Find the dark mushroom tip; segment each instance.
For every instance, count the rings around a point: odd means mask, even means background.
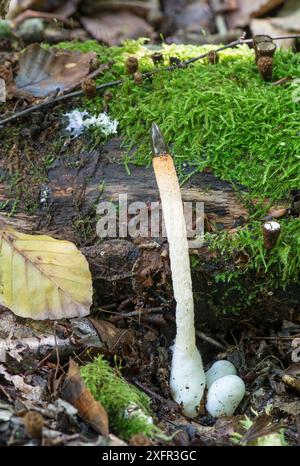
[[[152,151],[153,157],[164,155],[168,153],[168,149],[161,131],[159,127],[156,123],[152,123],[151,132],[151,139]]]

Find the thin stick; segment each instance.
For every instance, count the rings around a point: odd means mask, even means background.
[[[292,336],[288,336],[284,337],[285,336],[264,337],[249,337],[249,340],[267,340],[271,341],[284,340],[293,340],[298,337],[300,336],[300,334],[299,333]]]
[[[137,310],[126,313],[116,313],[118,314],[113,317],[109,320],[115,322],[124,318],[128,318],[137,316],[140,317],[141,317],[146,314],[146,315],[152,313],[160,313],[163,311],[162,307],[153,307],[155,308],[141,309]]]
[[[60,96],[52,100],[46,101],[43,102],[28,108],[12,116],[0,121],[0,130],[3,125],[16,120],[25,116],[34,111],[39,110],[46,107],[50,105],[56,104],[60,102],[69,98],[82,96],[85,93],[81,90]],[[125,80],[121,79],[120,80],[106,83],[96,87],[97,90],[101,90],[107,88],[116,86],[122,83]]]
[[[225,351],[227,350],[226,346],[220,343],[211,337],[206,335],[205,333],[198,331],[196,331],[196,336],[200,339],[206,342],[220,350]]]
[[[153,391],[148,387],[147,387],[139,381],[135,379],[131,382],[133,382],[133,384],[143,391],[148,395],[154,399],[165,405],[167,404],[169,407],[170,408],[178,408],[178,404],[172,400],[171,399],[167,399],[158,394]]]
[[[235,47],[239,45],[248,44],[253,44],[253,39],[243,39],[243,35],[241,38],[217,49],[216,48],[215,52],[219,52],[229,48]],[[209,52],[206,53],[188,60],[182,63],[181,65],[187,65],[204,58],[207,57],[207,56]],[[300,35],[290,35],[288,36],[281,36],[270,38],[273,40],[295,39],[300,39]]]
[[[15,121],[20,118],[22,118],[32,112],[60,102],[70,98],[83,96],[84,92],[82,90],[63,95],[56,98],[52,100],[48,100],[28,108],[12,116],[0,121],[0,129],[2,129],[5,124]],[[143,74],[142,75],[143,78],[151,77],[156,73],[160,71],[173,71],[177,69],[181,69],[187,67],[188,65],[207,57],[209,52],[203,54],[185,61],[184,61],[178,65],[174,66],[163,67],[157,68]],[[253,39],[243,39],[243,35],[241,38],[217,49],[214,51],[217,53],[226,49],[235,47],[239,45],[248,44],[253,44]],[[99,85],[96,88],[97,91],[112,87],[117,86],[125,82],[125,79],[120,79],[115,81],[110,82]],[[287,36],[280,36],[272,38],[272,40],[297,39],[300,39],[300,35],[289,35]]]

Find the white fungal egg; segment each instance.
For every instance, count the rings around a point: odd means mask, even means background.
[[[215,380],[208,390],[206,408],[210,415],[214,417],[228,416],[232,416],[238,406],[243,398],[245,394],[245,385],[241,378],[236,375],[227,375],[216,380]]]
[[[206,383],[208,390],[212,384],[218,379],[227,375],[236,375],[236,369],[232,363],[228,361],[224,360],[220,360],[220,361],[215,362],[212,366],[206,373]]]

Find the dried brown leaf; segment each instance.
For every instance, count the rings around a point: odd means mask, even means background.
[[[81,82],[89,74],[91,61],[96,58],[95,52],[83,53],[76,51],[57,51],[43,49],[39,44],[33,44],[25,49],[20,58],[20,69],[15,81],[16,85],[16,92],[27,93],[36,97],[45,97],[53,94],[57,92],[65,92]]]
[[[37,412],[33,411],[28,411],[25,415],[23,419],[24,425],[28,435],[32,438],[35,439],[40,439],[42,436],[44,421],[42,415]]]
[[[88,33],[95,39],[99,41],[104,42],[109,45],[119,45],[126,39],[136,39],[140,37],[150,37],[153,33],[153,29],[144,19],[126,11],[121,11],[116,14],[103,12],[94,17],[82,17],[81,22]]]
[[[74,406],[78,411],[79,416],[88,423],[99,433],[107,437],[109,433],[109,422],[107,414],[100,402],[96,401],[90,391],[85,385],[81,377],[78,366],[73,360],[70,360],[68,372],[66,380],[62,389],[62,398]]]
[[[273,406],[282,412],[287,414],[290,415],[295,416],[300,415],[300,401],[299,399],[292,401],[291,402],[289,397],[286,402],[282,396],[276,396],[274,399]]]
[[[300,363],[295,363],[290,366],[285,370],[285,374],[288,375],[295,377],[300,378]],[[300,344],[300,339],[299,342]]]
[[[161,246],[157,244],[157,247],[150,248],[152,243],[146,244],[146,243],[140,246],[141,254],[134,265],[132,272],[133,274],[133,280],[132,280],[134,291],[139,294],[141,294],[149,288],[154,286],[160,289],[168,288],[168,279],[170,275],[170,269],[168,257],[167,247],[166,243]]]
[[[237,0],[238,8],[236,11],[228,15],[228,19],[229,27],[232,28],[248,25],[250,18],[255,18],[260,17],[264,15],[270,11],[284,2],[284,0],[252,0],[251,2],[248,0]]]
[[[134,340],[134,331],[131,329],[119,329],[111,323],[107,321],[91,318],[89,318],[96,330],[99,335],[101,342],[105,343],[108,352],[114,354],[117,352],[120,347],[124,350],[127,347],[133,344]]]
[[[9,374],[5,366],[0,363],[0,374],[3,375],[6,380],[14,385],[15,389],[19,392],[24,399],[32,401],[37,402],[41,401],[44,391],[44,387],[30,385],[24,382],[24,378],[19,375],[13,375]]]
[[[241,440],[241,444],[247,445],[261,437],[278,432],[282,426],[278,424],[271,424],[272,418],[268,414],[263,414],[256,418],[251,426]]]

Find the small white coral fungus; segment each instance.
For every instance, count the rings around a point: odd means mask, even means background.
[[[98,127],[104,136],[117,133],[118,121],[110,119],[106,112],[101,113],[97,116],[90,115],[88,111],[73,110],[73,111],[65,114],[69,121],[69,123],[66,129],[71,133],[71,136],[75,138],[82,134],[87,128],[94,127]]]

